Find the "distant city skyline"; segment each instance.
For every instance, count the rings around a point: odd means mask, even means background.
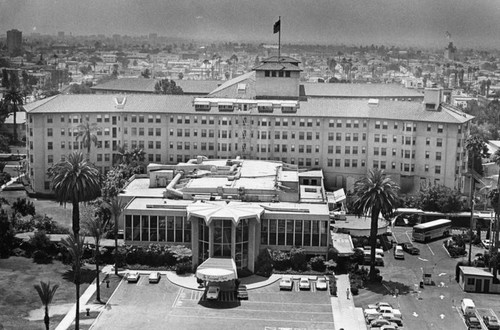
[[[272,27],[278,16],[282,16],[282,43],[289,43],[365,45],[374,44],[440,47],[452,41],[460,48],[482,47],[493,48],[500,43],[500,6],[497,0],[352,0],[346,1],[316,0],[312,1],[296,0],[256,0],[252,1],[232,0],[148,0],[144,1],[132,0],[18,0],[14,1],[0,0],[0,34],[5,34],[7,30],[17,29],[23,32],[23,36],[28,36],[33,32],[56,35],[61,30],[67,35],[148,35],[152,33],[167,37],[209,41],[260,42],[268,43],[277,41],[277,36],[272,34]],[[447,39],[447,31],[452,35]]]

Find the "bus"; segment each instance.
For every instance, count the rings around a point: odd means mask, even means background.
[[[420,242],[424,242],[436,238],[445,237],[449,235],[451,231],[451,220],[445,219],[436,220],[420,224],[414,226],[412,236],[414,241]]]

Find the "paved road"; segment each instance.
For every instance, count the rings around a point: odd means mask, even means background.
[[[142,276],[137,284],[123,283],[115,293],[110,301],[110,307],[102,313],[93,329],[163,329],[167,328],[172,329],[260,329],[264,330],[291,329],[311,329],[326,330],[334,329],[333,318],[329,294],[325,291],[317,291],[314,286],[310,291],[280,291],[278,282],[266,287],[249,291],[249,301],[238,301],[231,292],[222,292],[219,301],[207,301],[203,292],[177,287],[164,278],[157,284],[148,284],[147,277]]]
[[[391,250],[384,258],[386,266],[380,268],[388,289],[384,292],[375,293],[363,289],[360,296],[355,299],[356,305],[365,307],[367,303],[374,303],[378,301],[386,301],[398,306],[403,314],[404,329],[440,329],[447,330],[452,329],[457,330],[466,329],[463,319],[455,307],[459,305],[462,298],[467,297],[472,298],[476,303],[477,307],[490,307],[495,311],[500,309],[500,302],[497,295],[473,294],[463,292],[455,280],[455,266],[460,259],[450,258],[443,246],[443,239],[426,244],[420,243],[414,243],[421,251],[420,256],[413,256],[405,253],[405,260],[395,260]],[[414,293],[414,285],[419,283],[422,276],[422,269],[427,267],[433,269],[434,286],[426,286],[422,289],[418,288],[419,293]],[[394,227],[393,234],[399,242],[410,241],[411,233],[411,228],[405,227]],[[393,292],[397,287],[400,293],[397,298],[388,293]],[[473,255],[477,252],[482,252],[482,249],[474,247]]]

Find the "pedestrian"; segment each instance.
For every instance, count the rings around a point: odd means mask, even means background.
[[[348,288],[347,287],[346,292],[347,299],[350,299],[350,288]]]

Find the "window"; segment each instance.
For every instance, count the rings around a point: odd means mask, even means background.
[[[427,151],[425,153],[425,159],[429,159],[430,157],[430,153],[431,152]]]
[[[345,146],[345,154],[350,154],[350,146]]]
[[[152,141],[148,141],[148,149],[153,149],[154,145],[154,142]]]
[[[340,167],[341,165],[341,160],[339,159],[335,159],[335,167]]]
[[[443,133],[443,128],[445,127],[441,124],[439,125],[438,126],[437,132],[439,133]]]
[[[374,137],[374,142],[380,142],[380,134],[375,134]]]
[[[299,132],[299,140],[304,140],[304,132]]]
[[[157,136],[161,136],[161,128],[156,128],[155,131],[155,135]]]
[[[387,135],[382,135],[382,143],[387,143]]]
[[[306,135],[306,139],[308,140],[312,140],[312,132],[307,132]]]
[[[388,122],[384,121],[382,125],[382,129],[383,129],[387,130],[388,128]]]
[[[338,128],[342,128],[342,120],[337,120],[336,128],[337,127]]]
[[[155,118],[155,122],[157,123],[161,123],[161,115],[156,115]]]
[[[327,148],[328,152],[327,150],[328,154],[333,154],[333,146],[328,146],[328,150]]]
[[[333,159],[327,159],[327,166],[329,167],[333,167]]]
[[[47,123],[53,123],[53,119],[52,115],[47,115]]]
[[[48,155],[48,156],[47,160],[49,164],[53,163],[53,155]]]
[[[347,120],[346,123],[346,128],[351,128],[351,120]]]
[[[351,134],[350,133],[346,133],[345,137],[345,141],[351,141]]]
[[[374,155],[377,156],[379,155],[379,148],[378,147],[374,147]]]
[[[337,154],[341,154],[341,146],[336,146],[335,149],[335,153]]]
[[[328,139],[329,141],[333,141],[334,139],[334,133],[330,132],[328,134]]]
[[[61,149],[65,149],[65,141],[61,141]],[[31,144],[31,141],[30,142]]]
[[[61,136],[64,136],[65,134],[65,129],[63,128],[61,128]]]
[[[359,140],[359,133],[353,133],[353,141],[355,141],[355,142]]]
[[[430,145],[430,138],[426,138],[426,145]]]
[[[427,124],[427,132],[431,132],[431,127],[432,125],[431,124]]]
[[[429,165],[427,164],[425,164],[424,168],[425,172],[429,172]]]
[[[47,128],[47,135],[48,137],[52,137],[53,135],[53,129],[51,128]]]
[[[334,127],[334,120],[329,120],[329,127],[332,128]]]
[[[436,152],[436,161],[441,161],[442,156],[441,152]]]
[[[375,124],[375,129],[380,129],[381,122],[380,121],[376,121]]]
[[[353,127],[355,128],[359,128],[359,120],[354,120],[354,124]]]
[[[336,133],[336,140],[338,141],[342,141],[342,133]]]
[[[53,150],[53,142],[48,142],[47,149],[49,150]]]
[[[435,174],[441,174],[441,166],[436,166],[435,169]]]
[[[436,145],[438,147],[442,147],[442,138],[437,138]]]
[[[353,159],[351,165],[353,168],[359,167],[358,166],[358,161],[357,159]]]
[[[350,159],[345,159],[344,162],[344,167],[350,167]]]
[[[352,151],[352,153],[356,155],[357,153],[358,155],[358,146],[353,146]]]
[[[139,136],[144,136],[145,132],[145,131],[144,127],[139,127]]]
[[[161,149],[161,141],[156,141],[155,144],[155,148],[157,149]]]

